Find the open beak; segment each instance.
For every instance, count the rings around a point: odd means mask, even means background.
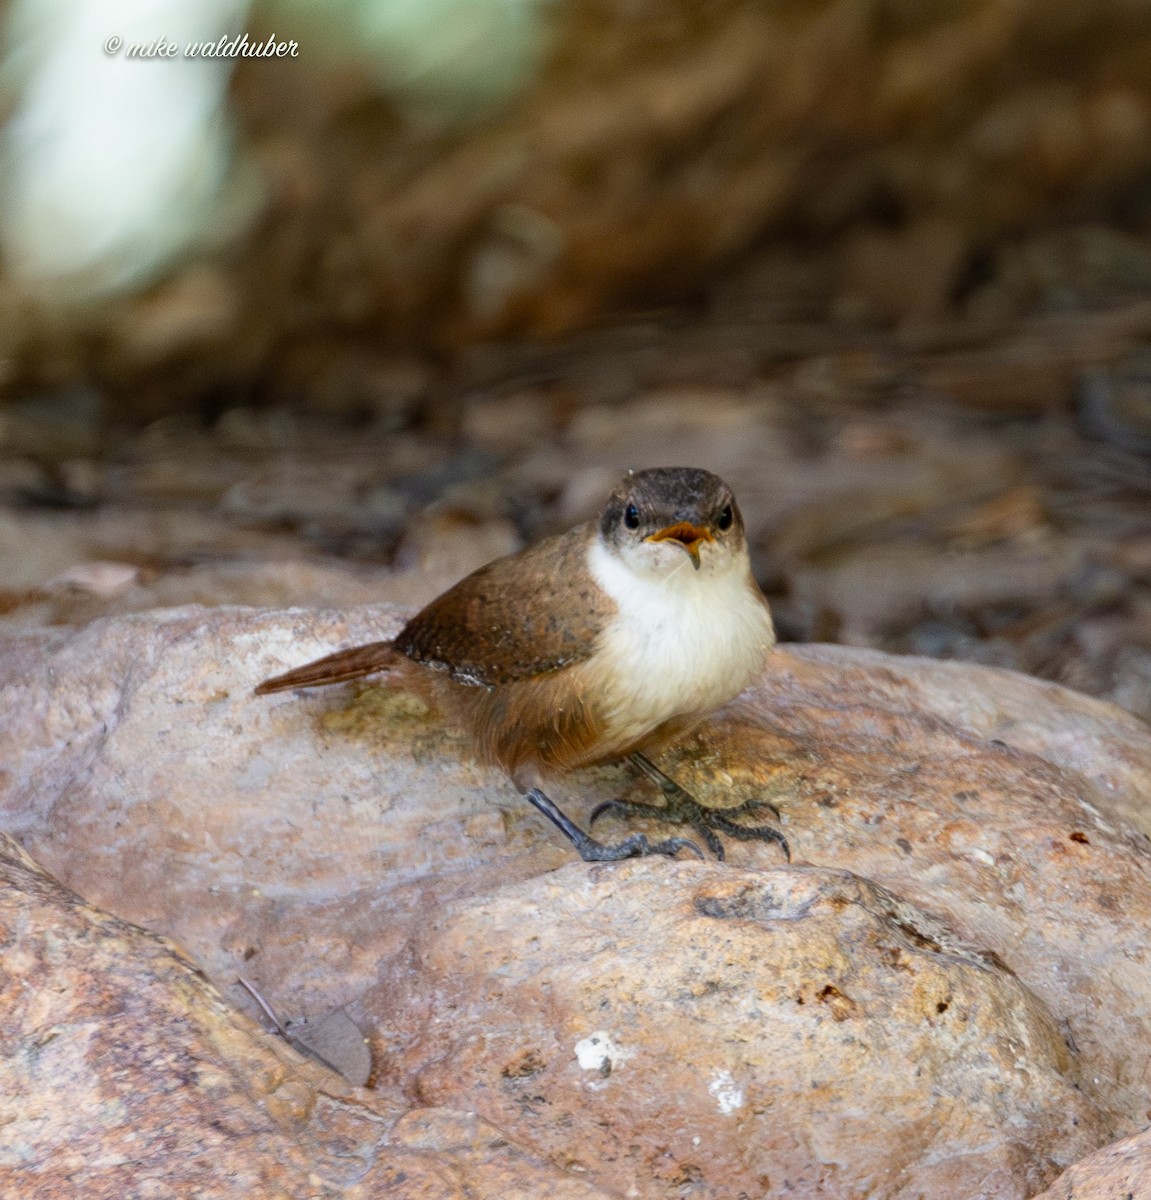
[[[700,570],[700,547],[705,542],[715,541],[709,530],[697,526],[687,521],[676,523],[648,536],[644,540],[654,542],[672,540],[681,544],[690,557],[694,568]]]

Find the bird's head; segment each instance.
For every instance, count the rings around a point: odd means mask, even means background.
[[[737,568],[747,571],[747,546],[742,517],[730,488],[720,477],[699,468],[652,468],[628,474],[614,490],[601,513],[599,531],[606,547],[633,569],[644,574],[667,575],[687,564],[710,575]]]

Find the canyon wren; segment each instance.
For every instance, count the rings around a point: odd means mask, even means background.
[[[692,827],[720,860],[725,855],[717,830],[737,838],[774,841],[790,857],[784,836],[772,826],[746,826],[730,817],[774,807],[760,800],[725,809],[704,808],[646,757],[689,731],[707,715],[737,695],[757,676],[775,639],[769,607],[751,572],[743,520],[730,488],[713,473],[694,468],[661,468],[629,473],[613,492],[597,518],[477,570],[421,609],[393,639],[340,651],[260,683],[257,694],[344,682],[388,669],[433,693],[433,699],[469,733],[477,759],[506,770],[521,793],[559,828],[587,862],[699,849],[684,837],[651,843],[640,832],[607,846],[577,827],[542,790],[545,779],[559,773],[627,758],[662,789],[663,807],[612,799],[593,810],[591,822],[606,811],[644,814]]]

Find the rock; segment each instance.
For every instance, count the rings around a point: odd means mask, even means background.
[[[1069,1169],[1049,1188],[1036,1196],[1034,1200],[1133,1200],[1151,1193],[1151,1138],[1145,1132],[1100,1149]]]
[[[1151,1083],[1130,1069],[1130,1047],[1151,1040],[1151,976],[1145,948],[1151,737],[1144,723],[1113,706],[1008,672],[830,647],[780,647],[758,685],[662,760],[703,802],[727,806],[753,794],[777,803],[796,861],[787,866],[772,845],[729,841],[729,864],[654,861],[587,867],[499,775],[472,764],[461,741],[420,698],[374,683],[262,699],[250,695],[256,681],[329,650],[390,635],[402,614],[380,606],[344,612],[182,608],[8,635],[0,645],[0,811],[5,829],[87,901],[185,944],[221,988],[255,1011],[233,982],[243,972],[280,1014],[314,1023],[339,1008],[372,1038],[379,1074],[414,1103],[472,1110],[559,1167],[585,1166],[590,1183],[647,1198],[693,1183],[710,1196],[725,1171],[739,1172],[750,1195],[774,1196],[801,1182],[832,1196],[1030,1195],[1088,1150],[1143,1128]],[[612,795],[657,799],[624,768],[603,768],[558,782],[553,792],[576,819]]]
[[[30,458],[11,456],[6,452],[0,458],[0,493],[7,499],[42,492],[50,485],[45,472]]]
[[[1085,372],[1078,389],[1078,408],[1081,426],[1089,435],[1111,443],[1133,454],[1144,455],[1151,453],[1151,355],[1144,351],[1129,356],[1115,365],[1110,372],[1099,370]]]
[[[875,403],[902,375],[883,354],[845,351],[798,363],[787,378],[741,386],[689,381],[648,387],[629,404],[594,403],[558,386],[478,388],[461,417],[486,450],[430,431],[384,434],[277,409],[231,408],[208,431],[191,420],[158,422],[100,458],[71,459],[42,470],[24,457],[0,462],[0,559],[0,627],[83,622],[111,614],[192,603],[343,606],[376,601],[419,605],[485,560],[593,515],[625,469],[688,460],[716,471],[733,484],[748,522],[753,567],[771,602],[783,640],[837,640],[886,650],[963,658],[1029,671],[1147,714],[1148,542],[1139,464],[1080,437],[1069,414],[1034,424]],[[101,562],[139,569],[137,581],[117,593],[63,592],[53,582]],[[535,444],[513,451],[525,423]],[[501,413],[508,428],[503,450],[497,449]]]
[[[977,350],[941,356],[923,366],[920,378],[926,398],[941,398],[975,408],[994,410],[1058,410],[1068,406],[1073,395],[1076,364],[1052,345],[995,347],[992,351]]]
[[[26,399],[8,402],[0,413],[0,443],[6,454],[33,456],[40,461],[58,461],[98,452],[103,435],[103,397],[92,389],[76,386],[42,394]]]
[[[1105,1126],[1077,1080],[1075,1063],[1056,1020],[1001,963],[957,942],[945,925],[848,872],[809,867],[756,870],[643,860],[607,870],[577,865],[432,914],[415,939],[413,970],[381,984],[390,1018],[380,1037],[384,1077],[427,1104],[464,1095],[491,1119],[553,1161],[579,1166],[633,1194],[656,1197],[684,1188],[701,1197],[809,1195],[972,1196],[982,1180],[1003,1178],[984,1195],[1022,1197],[1099,1138]]]
[[[82,564],[112,560],[137,565],[156,562],[186,564],[206,561],[215,563],[236,559],[293,559],[301,557],[300,541],[285,534],[237,527],[211,514],[177,509],[130,510],[124,507],[108,506],[92,512],[47,513],[34,510],[10,510],[0,513],[0,553],[6,568],[1,586],[10,589],[42,589],[62,574]]]
[[[569,1200],[609,1200],[609,1193],[539,1162],[471,1113],[443,1110],[405,1111],[393,1093],[352,1088],[333,1072],[314,1065],[234,1010],[175,945],[89,905],[45,873],[5,835],[0,835],[0,915],[5,969],[0,978],[0,1192],[7,1196],[83,1196],[88,1200],[118,1199],[127,1195],[308,1198],[436,1197],[554,1195]]]
[[[789,568],[793,601],[804,610],[834,614],[837,636],[848,643],[867,644],[882,637],[882,631],[907,625],[923,613],[969,612],[982,604],[1031,606],[1040,610],[1054,606],[1064,593],[1068,581],[1084,568],[1090,548],[1084,543],[1063,539],[1037,545],[1024,542],[970,550],[957,548],[947,555],[931,555],[909,541],[856,549],[846,545],[813,563],[797,562]]]
[[[1018,329],[994,346],[923,355],[917,367],[917,385],[926,397],[943,397],[977,409],[1009,411],[1048,411],[1070,407],[1083,373],[1090,375],[1103,365],[1119,361],[1117,378],[1122,379],[1138,349],[1145,344],[1151,319],[1151,305],[1142,298],[1132,303],[1114,306],[1103,312],[1069,317],[1062,313],[1047,315]],[[1111,401],[1104,397],[1105,410]]]
[[[114,466],[119,494],[90,508],[0,507],[0,556],[6,567],[0,583],[0,628],[53,624],[82,624],[102,616],[192,603],[279,606],[295,603],[355,605],[379,600],[419,606],[492,558],[519,549],[523,539],[509,521],[459,495],[409,514],[409,502],[379,482],[380,464],[371,453],[340,452],[339,444],[318,463],[283,455],[280,463],[242,465],[224,453],[201,454],[195,445],[136,457],[131,466]],[[353,567],[335,557],[359,537],[376,555]],[[395,570],[379,563],[380,544],[395,543]]]
[[[521,452],[554,439],[557,424],[556,411],[559,406],[555,399],[543,391],[526,391],[518,394],[473,399],[467,406],[461,422],[463,435],[473,444],[497,453]]]
[[[352,1000],[375,975],[381,935],[403,937],[403,920],[389,932],[379,925],[380,879],[404,889],[427,875],[441,882],[446,897],[566,862],[566,849],[543,834],[510,786],[460,759],[460,740],[414,699],[370,687],[350,709],[346,692],[317,692],[302,704],[254,698],[250,689],[260,678],[338,645],[384,636],[400,623],[390,610],[362,609],[349,626],[341,615],[288,610],[274,630],[250,610],[186,608],[93,622],[75,640],[60,628],[29,631],[4,647],[4,712],[18,690],[31,706],[0,735],[22,766],[4,779],[4,825],[55,870],[62,860],[43,851],[85,828],[104,842],[104,856],[64,852],[76,868],[63,879],[86,897],[152,929],[175,934],[223,985],[242,970],[279,1010],[310,1016]],[[309,938],[310,977],[322,987],[313,993],[285,957],[277,966],[261,947],[277,925],[300,929],[318,903],[334,920]],[[93,792],[66,784],[63,772],[92,770]],[[18,677],[28,670],[50,689],[33,698]],[[430,756],[451,772],[451,783],[420,764]],[[535,841],[534,857],[521,864],[509,851]],[[54,731],[62,721],[71,731],[61,758]],[[237,678],[236,660],[259,647],[259,654]],[[67,682],[49,684],[51,664],[62,670]],[[513,815],[509,831],[499,810],[500,797]],[[101,812],[88,806],[94,794],[102,794]],[[316,733],[332,750],[317,754]],[[391,745],[408,748],[392,761]]]
[[[845,239],[841,253],[844,274],[842,292],[836,307],[841,313],[856,312],[868,318],[892,322],[926,322],[939,319],[947,312],[958,275],[965,265],[969,240],[965,232],[949,221],[929,216],[896,233],[864,229]]]
[[[396,555],[397,563],[414,579],[448,581],[443,588],[494,560],[522,549],[523,541],[512,522],[502,519],[486,519],[460,507],[445,505],[438,510],[425,512],[402,541]],[[437,591],[428,594],[429,601]]]
[[[103,599],[115,599],[140,581],[140,569],[129,564],[105,561],[88,561],[71,568],[43,585],[46,592],[59,591],[80,593]]]

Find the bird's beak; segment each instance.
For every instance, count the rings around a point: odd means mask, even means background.
[[[690,557],[694,568],[700,570],[700,546],[705,542],[715,541],[709,530],[697,526],[689,522],[683,521],[672,525],[646,537],[644,541],[655,542],[673,540],[681,544]]]

